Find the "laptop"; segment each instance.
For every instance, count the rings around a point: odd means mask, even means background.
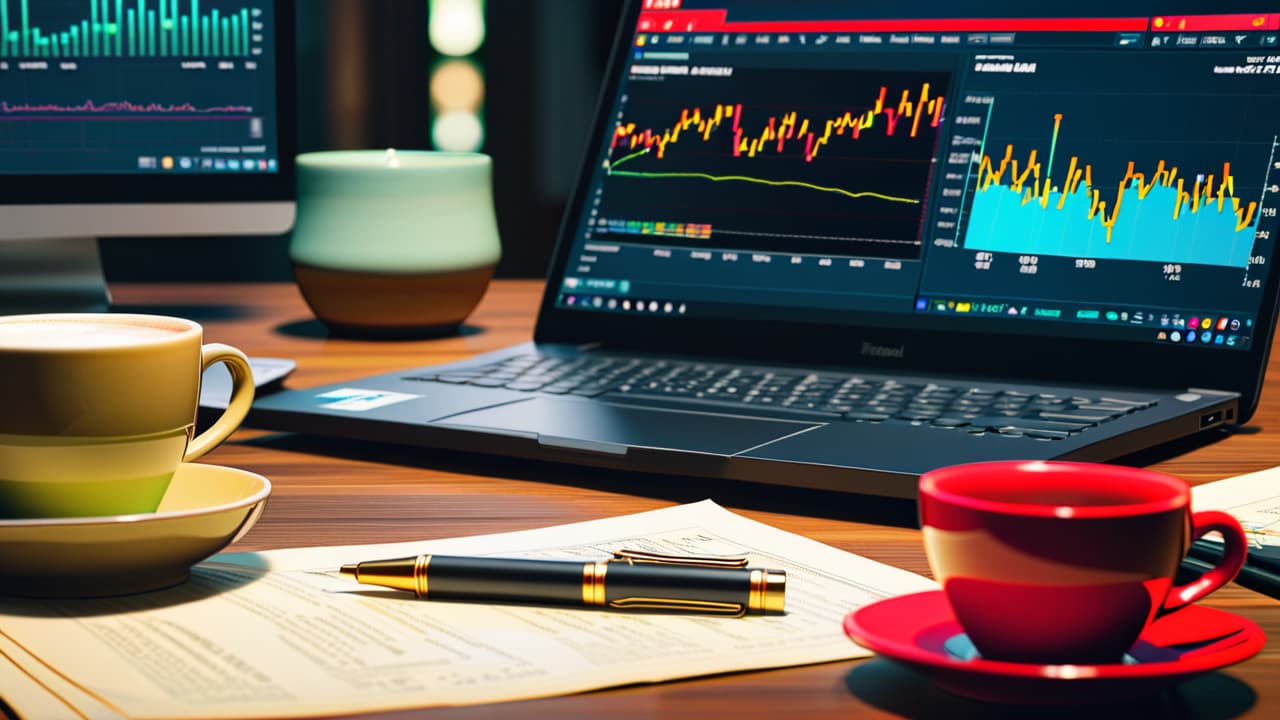
[[[532,341],[456,364],[419,368],[271,395],[256,402],[251,422],[276,429],[625,469],[911,498],[919,473],[948,464],[1003,459],[1109,460],[1172,440],[1246,422],[1257,405],[1276,312],[1275,246],[1280,180],[1280,1],[1262,0],[858,2],[731,0],[642,0],[624,12],[581,174],[555,250]]]

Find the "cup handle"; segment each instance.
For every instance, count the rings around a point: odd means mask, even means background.
[[[1231,515],[1218,511],[1203,511],[1192,514],[1192,542],[1210,532],[1217,531],[1224,537],[1223,557],[1216,565],[1192,582],[1171,589],[1160,612],[1161,616],[1199,600],[1218,589],[1234,578],[1245,563],[1247,552],[1247,538],[1238,521]]]
[[[240,425],[246,416],[254,398],[254,384],[250,365],[246,357],[241,351],[223,344],[212,343],[202,346],[202,372],[218,362],[224,363],[230,371],[233,389],[227,408],[214,424],[190,442],[183,462],[190,462],[206,454],[227,439]]]

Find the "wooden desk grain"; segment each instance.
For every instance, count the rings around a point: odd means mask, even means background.
[[[890,564],[928,575],[919,533],[911,528],[915,507],[905,503],[732,483],[619,473],[500,458],[314,438],[244,429],[206,460],[259,472],[271,479],[275,489],[261,522],[235,549],[258,550],[312,545],[402,541],[510,531],[648,510],[709,497],[749,517]],[[542,283],[502,280],[490,291],[460,336],[434,340],[385,342],[331,339],[314,320],[292,284],[117,285],[112,288],[117,309],[187,316],[205,325],[207,341],[232,343],[251,355],[293,357],[300,366],[287,385],[302,388],[388,371],[455,360],[529,339]],[[930,687],[922,677],[879,659],[732,675],[519,703],[394,714],[438,718],[729,718],[1024,717],[1026,712],[962,701]],[[1270,638],[1264,651],[1252,661],[1183,684],[1160,698],[1123,706],[1088,710],[1091,715],[1202,717],[1280,717],[1280,602],[1233,585],[1213,595],[1207,604],[1235,611],[1259,623]],[[1209,444],[1150,454],[1135,461],[1197,483],[1280,465],[1280,363],[1272,361],[1260,409],[1246,431]],[[1079,708],[1046,715],[1079,718]]]

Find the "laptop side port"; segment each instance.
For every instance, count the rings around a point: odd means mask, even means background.
[[[1204,429],[1219,425],[1224,422],[1225,411],[1221,409],[1217,409],[1204,413],[1200,416],[1200,428]]]

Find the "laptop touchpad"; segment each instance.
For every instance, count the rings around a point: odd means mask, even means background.
[[[459,414],[431,423],[436,426],[495,431],[535,436],[544,444],[621,453],[627,447],[649,447],[726,455],[731,455],[818,426],[814,423],[618,405],[596,401],[538,397],[525,401]]]

